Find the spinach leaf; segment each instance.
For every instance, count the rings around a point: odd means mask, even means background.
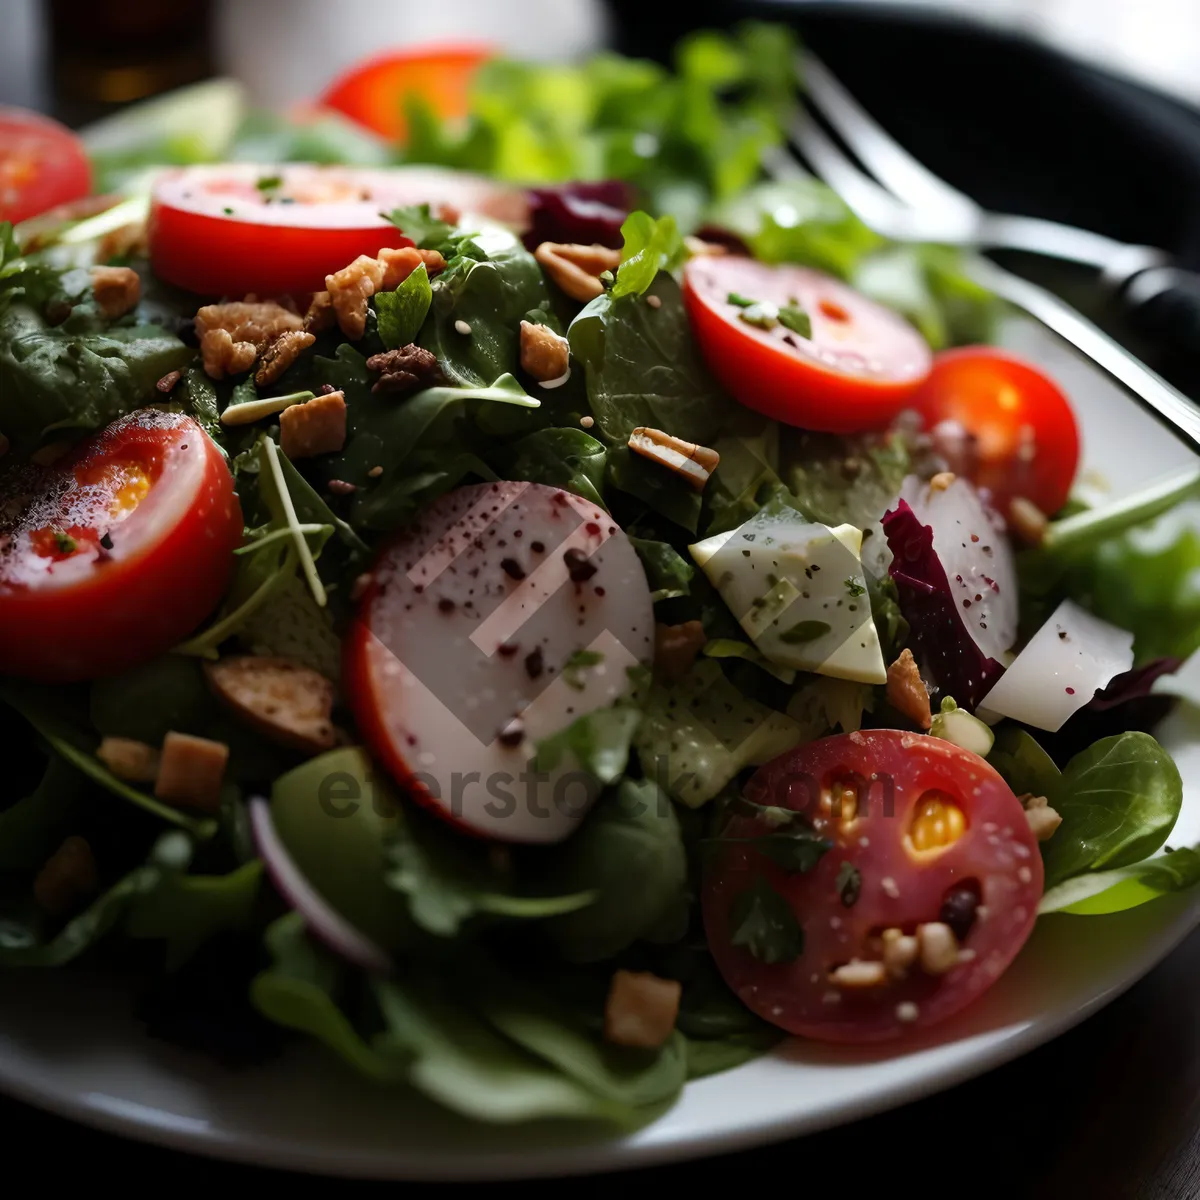
[[[1046,797],[1063,818],[1061,826],[1042,847],[1047,889],[1086,871],[1129,866],[1147,857],[1163,844],[1177,820],[1182,803],[1182,780],[1171,757],[1148,733],[1128,732],[1099,741],[1073,758]]]
[[[122,737],[159,745],[169,730],[202,735],[209,731],[217,715],[216,701],[206,684],[200,666],[194,659],[175,654],[167,654],[118,674],[98,678],[90,684],[88,714],[90,723],[101,736]]]
[[[993,746],[987,757],[989,762],[1001,775],[1016,795],[1048,796],[1059,785],[1061,773],[1051,757],[1028,732],[1014,725],[1005,725],[997,732]]]
[[[640,558],[655,602],[689,595],[691,582],[695,574],[695,567],[667,542],[630,536],[630,541]]]
[[[788,483],[795,505],[808,519],[832,526],[847,523],[863,529],[880,520],[887,509],[894,504],[910,464],[908,449],[903,439],[894,434],[847,437],[797,432],[784,438],[780,453],[783,464],[781,473]]]
[[[1167,894],[1184,890],[1200,884],[1200,853],[1194,848],[1185,847],[1115,870],[1092,872],[1069,879],[1046,891],[1039,906],[1039,914],[1059,912],[1081,915],[1104,915],[1129,909]]]
[[[668,274],[660,271],[646,293],[658,300],[658,307],[652,307],[641,295],[601,296],[584,308],[567,331],[573,356],[585,367],[589,400],[601,435],[612,444],[625,445],[635,427],[653,427],[690,441],[708,444],[738,415],[736,406],[721,392],[699,356],[677,282]]]
[[[537,771],[553,772],[564,755],[570,757],[599,784],[605,786],[615,783],[625,772],[632,741],[642,716],[642,703],[648,682],[644,670],[634,668],[632,673],[633,690],[609,706],[579,717],[557,733],[539,742],[531,767]]]
[[[87,777],[63,759],[53,755],[46,761],[42,777],[33,791],[0,810],[0,871],[11,871],[32,875],[72,832],[85,809],[88,787]]]
[[[781,1040],[781,1034],[768,1026],[747,1034],[735,1034],[719,1039],[700,1040],[692,1038],[687,1038],[687,1079],[692,1080],[727,1071],[759,1058]]]
[[[622,226],[621,232],[624,240],[620,264],[611,292],[613,299],[645,293],[661,270],[672,270],[684,257],[684,247],[674,216],[667,215],[656,220],[644,211],[632,212]]]
[[[394,291],[378,293],[373,300],[377,315],[377,328],[380,338],[389,350],[411,344],[418,336],[432,302],[432,291],[425,265],[421,263]]]
[[[591,890],[597,897],[589,907],[548,920],[543,929],[564,959],[575,962],[589,962],[613,956],[640,938],[672,932],[678,921],[685,920],[688,904],[686,856],[680,826],[672,804],[653,782],[625,779],[598,803],[580,827],[547,864],[545,888],[565,894]]]
[[[551,428],[534,432],[515,442],[501,447],[488,457],[501,478],[525,480],[570,490],[604,509],[603,490],[607,453],[605,445],[578,428]]]
[[[737,894],[730,903],[729,930],[731,944],[745,948],[753,957],[766,964],[792,963],[803,952],[804,942],[803,932],[790,906],[762,876],[758,876],[749,888]]]
[[[610,486],[640,501],[651,510],[692,534],[696,533],[702,509],[702,498],[699,492],[675,473],[632,452],[625,446],[612,446],[608,456],[608,482]]]

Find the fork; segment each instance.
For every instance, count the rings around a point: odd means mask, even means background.
[[[1171,266],[1169,254],[1151,247],[1128,245],[1095,233],[1035,218],[990,213],[927,169],[888,134],[819,60],[807,51],[798,59],[798,70],[811,109],[819,112],[863,166],[857,164],[804,108],[798,111],[790,129],[790,140],[814,173],[832,187],[867,226],[894,241],[934,241],[976,249],[1019,249],[1100,267],[1103,281],[1136,306],[1157,306],[1158,315],[1170,314],[1176,333],[1200,328],[1200,278]],[[1052,293],[976,254],[967,257],[967,270],[980,283],[1056,332],[1128,389],[1195,451],[1200,454],[1200,408],[1102,331]],[[766,171],[778,180],[809,175],[794,155],[783,149],[766,159]]]

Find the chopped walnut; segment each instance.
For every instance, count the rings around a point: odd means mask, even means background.
[[[133,310],[141,299],[141,283],[137,272],[128,267],[96,266],[91,269],[92,290],[97,303],[105,317],[113,321]]]
[[[340,329],[347,338],[353,341],[361,339],[364,333],[370,298],[380,289],[385,273],[385,265],[379,260],[364,254],[359,256],[349,265],[334,273],[326,276],[326,285]]]
[[[280,448],[290,460],[340,451],[344,447],[347,428],[346,406],[343,392],[337,391],[320,395],[302,404],[294,405],[280,412]]]
[[[255,383],[260,386],[267,386],[277,381],[290,367],[304,350],[315,342],[315,335],[309,332],[299,331],[288,331],[281,334],[272,341],[264,353],[255,376]]]
[[[702,490],[720,461],[719,454],[710,448],[685,441],[657,429],[640,427],[633,430],[628,439],[629,449],[642,456],[659,463],[680,476],[696,490]]]
[[[568,340],[545,325],[535,324],[523,320],[520,325],[520,366],[539,383],[562,378],[568,370],[570,353]]]
[[[164,739],[160,767],[155,786],[155,796],[173,805],[213,813],[219,810],[221,786],[229,756],[229,748],[226,744],[171,730]]]
[[[599,277],[605,271],[614,271],[620,266],[620,251],[597,245],[567,244],[546,241],[535,249],[535,258],[554,283],[570,298],[585,303],[602,294],[604,289]]]
[[[220,379],[227,375],[239,374],[249,370],[253,365],[259,353],[253,341],[235,341],[229,331],[222,329],[213,329],[203,334],[200,341],[202,361],[206,374],[215,379]]]
[[[658,1048],[669,1039],[674,1030],[679,1010],[682,989],[679,981],[663,979],[649,972],[635,972],[619,969],[613,975],[605,1007],[604,1037],[610,1044],[647,1049]]]
[[[157,778],[160,762],[160,753],[155,747],[137,740],[119,737],[104,737],[95,755],[117,778],[132,783],[152,783]]]
[[[44,865],[34,880],[33,891],[35,901],[45,911],[56,916],[66,916],[75,911],[99,889],[99,874],[97,864],[89,843],[82,837],[70,835]]]
[[[1028,546],[1038,546],[1044,540],[1049,524],[1047,517],[1039,508],[1028,499],[1018,496],[1010,502],[1008,517],[1009,528],[1017,540]]]
[[[703,624],[698,620],[691,620],[677,625],[656,624],[654,666],[656,675],[665,683],[669,684],[681,680],[690,670],[707,639]]]
[[[438,362],[435,354],[413,343],[375,355],[367,360],[367,369],[380,372],[380,376],[372,386],[372,392],[376,394],[395,394],[402,395],[434,384],[440,377]]]
[[[304,317],[303,326],[305,331],[317,334],[328,331],[335,327],[337,323],[329,291],[323,291],[314,292]]]
[[[335,741],[331,715],[334,697],[333,683],[321,674],[291,659],[248,656],[229,657],[205,665],[205,674],[212,690],[237,716],[265,737],[285,746],[309,754],[316,754],[332,748]]]
[[[445,269],[447,264],[446,259],[439,251],[421,249],[414,247],[381,248],[377,258],[384,264],[385,272],[379,290],[392,290],[399,286],[423,262],[428,275],[431,279]]]
[[[95,258],[98,263],[104,263],[116,258],[144,258],[149,254],[147,224],[142,220],[122,226],[102,236],[97,246]]]
[[[933,475],[929,482],[929,488],[931,492],[939,492],[947,490],[956,480],[956,475],[950,471],[942,471]]]
[[[930,729],[932,721],[929,692],[921,677],[911,650],[905,648],[887,670],[886,698],[893,708],[922,729]]]
[[[1025,808],[1026,816],[1030,828],[1036,839],[1040,842],[1049,840],[1061,824],[1063,819],[1057,811],[1049,805],[1046,797],[1027,794],[1020,798]]]

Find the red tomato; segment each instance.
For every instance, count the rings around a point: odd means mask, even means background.
[[[65,127],[42,115],[19,108],[0,106],[0,219],[16,223],[55,206],[88,194],[91,188],[91,167],[80,140]]]
[[[735,815],[721,836],[730,842],[712,863],[704,883],[703,908],[709,944],[725,980],[744,1003],[763,1018],[791,1032],[821,1040],[849,1042],[879,1041],[939,1022],[970,1003],[1006,970],[1032,930],[1044,884],[1041,857],[1020,803],[992,766],[946,740],[889,730],[876,730],[822,739],[786,753],[757,772],[744,790],[747,800],[805,813],[816,833],[833,844],[810,872],[790,874],[758,851],[751,842],[776,828],[759,814]],[[803,930],[803,950],[791,961],[771,961],[764,951],[756,958],[746,944],[753,925],[742,912],[750,889],[766,886],[788,906]],[[922,926],[931,948],[939,932],[930,925],[956,928],[957,961],[942,973],[925,969],[922,958],[892,973],[883,969],[884,931],[896,930],[911,938]],[[856,986],[836,971],[851,963],[858,964],[848,975],[883,976]],[[899,958],[905,942],[892,949]]]
[[[800,266],[771,266],[740,256],[699,256],[686,265],[683,291],[693,329],[708,365],[722,385],[741,403],[784,423],[811,430],[846,433],[885,428],[928,374],[932,355],[922,337],[900,317],[829,276]],[[746,301],[801,308],[811,322],[811,337],[803,337],[779,323],[766,330],[748,322]]]
[[[319,100],[320,104],[338,111],[390,140],[403,141],[406,134],[404,100],[409,93],[422,95],[439,117],[461,117],[467,115],[471,83],[480,65],[495,53],[485,45],[463,44],[447,46],[429,46],[378,55],[357,64],[338,77]]]
[[[935,356],[933,371],[912,400],[913,406],[921,412],[939,447],[946,452],[954,469],[991,494],[994,505],[1004,513],[1013,497],[1024,496],[1049,516],[1064,506],[1076,473],[1080,451],[1079,429],[1068,399],[1052,380],[1026,361],[988,346],[954,349]]]
[[[412,241],[380,214],[396,207],[424,203],[454,219],[464,211],[520,225],[526,211],[523,192],[481,178],[438,168],[417,167],[382,169],[280,165],[229,164],[187,168],[166,174],[156,186],[152,200],[149,228],[151,262],[156,275],[178,286],[208,296],[303,294],[324,288],[326,275],[341,269],[360,254],[376,255],[380,248],[411,245]]]
[[[122,670],[164,652],[195,629],[224,597],[242,534],[242,518],[231,475],[218,448],[190,417],[147,409],[123,417],[51,467],[16,466],[0,479],[0,672],[49,681],[81,680]]]

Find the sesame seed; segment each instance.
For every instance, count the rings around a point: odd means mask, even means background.
[[[373,478],[379,478],[383,473],[383,467],[380,465],[376,465],[367,472],[368,477]]]
[[[455,330],[460,334],[466,336],[471,334],[472,328],[469,323],[461,319],[457,319],[454,324]]]
[[[593,427],[595,423],[594,419],[591,415],[586,415],[581,418],[579,423],[582,428],[589,429]]]
[[[880,886],[885,895],[892,899],[898,899],[900,895],[900,890],[894,879],[890,876],[886,876],[881,881]]]
[[[895,1009],[895,1015],[898,1020],[905,1023],[910,1023],[916,1021],[919,1015],[919,1009],[917,1005],[910,1001],[905,1001],[898,1004]]]
[[[1031,882],[1032,878],[1032,873],[1028,867],[1023,866],[1018,870],[1017,874],[1019,881],[1023,884],[1027,884]]]
[[[652,308],[657,309],[661,307],[661,298],[656,295],[648,295],[645,302]]]

